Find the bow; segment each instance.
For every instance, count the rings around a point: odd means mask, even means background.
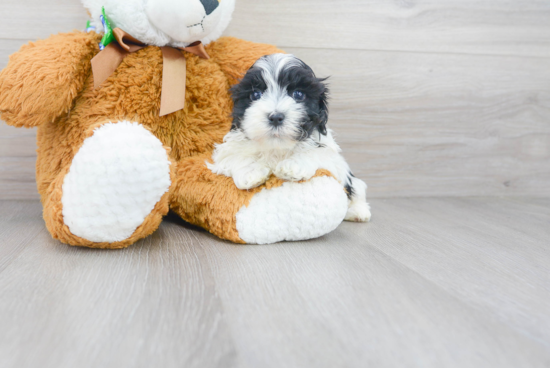
[[[189,52],[204,59],[210,59],[201,41],[198,41],[186,47],[182,48],[165,47],[161,47],[163,58],[163,69],[161,101],[160,117],[184,109],[185,101],[186,69],[186,60],[184,55],[181,51]],[[92,60],[92,71],[94,78],[94,88],[98,89],[103,82],[112,74],[129,54],[136,52],[147,46],[118,27],[112,30],[116,42],[111,42],[98,54]]]

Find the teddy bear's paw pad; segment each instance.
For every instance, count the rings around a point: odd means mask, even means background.
[[[293,241],[310,239],[319,237],[333,231],[344,219],[348,206],[348,198],[342,186],[338,181],[331,177],[321,176],[302,183],[286,182],[280,187],[269,189],[264,189],[259,193],[255,194],[247,207],[243,206],[236,215],[237,224],[236,225],[240,238],[247,243],[254,244],[266,244],[284,241]]]
[[[91,137],[87,138],[73,160],[69,172],[64,178],[62,203],[64,221],[74,235],[95,242],[115,242],[124,240],[130,237],[152,211],[157,203],[168,190],[171,184],[170,175],[170,162],[166,151],[161,142],[140,124],[125,121],[114,124],[108,123],[96,129]]]

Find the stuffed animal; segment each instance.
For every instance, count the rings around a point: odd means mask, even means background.
[[[282,52],[273,46],[253,43],[230,37],[219,38],[231,19],[235,0],[82,0],[92,19],[89,25],[90,32],[76,32],[56,35],[27,45],[10,57],[9,65],[0,73],[0,116],[7,124],[18,127],[38,128],[36,177],[46,226],[53,237],[71,245],[99,248],[123,248],[153,233],[170,209],[186,221],[202,227],[221,238],[237,243],[264,244],[287,240],[303,240],[321,236],[335,229],[345,217],[348,206],[346,191],[330,172],[320,169],[312,179],[301,182],[287,182],[272,176],[265,184],[250,190],[239,190],[231,178],[213,173],[207,168],[215,144],[220,143],[231,127],[232,100],[229,90],[262,55]]]

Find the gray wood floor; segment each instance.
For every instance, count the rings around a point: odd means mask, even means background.
[[[344,223],[334,232],[318,240],[262,246],[234,245],[220,240],[169,216],[156,234],[125,250],[101,251],[69,247],[52,240],[42,224],[40,203],[33,201],[0,201],[0,367],[252,367],[550,367],[550,199],[441,198],[437,199],[374,199],[374,221],[369,224]]]

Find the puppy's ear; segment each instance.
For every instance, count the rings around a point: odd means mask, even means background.
[[[239,94],[243,91],[242,82],[243,79],[242,78],[237,81],[239,82],[231,87],[230,87],[229,91],[233,100],[234,101],[238,99],[239,98]]]
[[[320,112],[319,117],[319,122],[318,129],[321,134],[325,135],[327,134],[327,130],[326,126],[328,122],[328,112],[329,114],[328,108],[329,90],[328,85],[324,82],[329,78],[324,78],[318,80],[323,87],[323,91],[320,96],[319,101],[319,108]]]
[[[238,100],[243,98],[247,98],[252,90],[255,84],[262,84],[263,82],[261,71],[260,69],[256,68],[252,65],[242,77],[238,81],[238,83],[234,84],[230,89],[231,96],[234,102]]]

